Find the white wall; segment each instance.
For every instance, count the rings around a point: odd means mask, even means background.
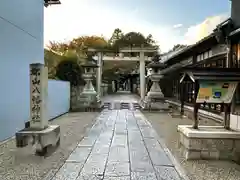
[[[1,85],[0,92],[0,141],[10,137],[15,134],[15,132],[23,128],[25,121],[29,120],[29,101],[30,103],[29,94],[29,64],[37,62],[44,63],[43,38],[43,12],[44,8],[43,4],[43,0],[0,0],[0,63],[1,61],[0,70],[0,81]]]
[[[240,116],[238,115],[231,114],[230,117],[230,128],[233,130],[240,131]]]
[[[69,111],[70,107],[70,83],[65,81],[49,80],[48,83],[48,100],[47,104],[48,108],[48,118],[51,119],[65,113]]]

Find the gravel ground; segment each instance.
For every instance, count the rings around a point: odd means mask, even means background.
[[[92,112],[82,112],[80,113],[69,113],[58,118],[50,122],[52,124],[56,124],[60,125],[61,129],[61,144],[57,151],[53,153],[50,157],[45,158],[34,155],[34,149],[30,146],[23,148],[17,149],[15,145],[15,139],[10,140],[6,143],[0,145],[0,180],[49,180],[54,174],[63,164],[64,162],[77,145],[89,128],[91,128],[95,121],[96,116],[100,113]]]
[[[173,118],[168,115],[169,114],[163,113],[150,113],[146,112],[144,114],[149,121],[152,125],[159,135],[164,140],[166,145],[171,152],[174,156],[180,163],[186,172],[186,173],[190,180],[240,180],[240,166],[232,162],[224,161],[216,161],[198,160],[186,161],[180,153],[178,146],[178,140],[179,136],[177,130],[177,126],[180,125],[192,124],[192,120],[187,119]],[[209,120],[207,121],[200,121],[200,125],[220,125],[213,121]]]

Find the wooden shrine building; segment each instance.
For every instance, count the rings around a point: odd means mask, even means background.
[[[228,81],[238,81],[240,70],[240,48],[239,44],[240,36],[240,29],[235,26],[231,17],[217,26],[213,33],[198,42],[194,44],[162,58],[167,67],[162,72],[164,78],[161,82],[161,87],[170,104],[174,104],[180,106],[183,101],[186,108],[187,106],[189,110],[193,112],[196,99],[196,88],[198,88],[195,82],[196,79],[202,79]],[[214,115],[218,120],[222,121],[224,118],[224,112],[223,104],[219,103],[210,104],[208,103],[202,103],[199,108],[208,114],[211,112],[210,116]],[[238,114],[240,111],[240,86],[238,85],[231,104],[231,108],[232,114]]]

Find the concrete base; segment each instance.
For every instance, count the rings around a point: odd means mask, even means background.
[[[168,114],[173,118],[186,118],[186,116],[181,114],[182,113],[178,112],[180,113],[176,112],[173,111]]]
[[[179,144],[182,152],[187,160],[200,159],[204,159],[227,160],[232,160],[239,163],[240,159],[240,132],[233,131],[224,129],[223,126],[199,126],[199,129],[194,129],[189,125],[179,125],[178,128],[180,139]]]
[[[168,112],[172,109],[169,108],[169,104],[164,102],[164,98],[155,99],[153,98],[145,97],[145,101],[144,99],[140,104],[139,102],[140,106],[141,104],[142,110],[155,111],[159,111]]]
[[[157,92],[150,91],[147,93],[147,97],[150,99],[159,98],[163,98],[164,100],[164,96],[162,92],[161,91]]]
[[[46,129],[42,130],[30,129],[32,128],[26,128],[16,133],[16,146],[20,148],[23,147],[27,146],[28,144],[32,143],[32,145],[36,144],[37,145],[36,152],[37,155],[44,156],[50,153],[50,151],[52,151],[56,149],[60,144],[60,126],[58,125],[49,125]]]
[[[95,92],[91,93],[90,92],[88,93],[82,93],[79,99],[78,98],[78,103],[73,107],[71,107],[71,111],[74,112],[82,112],[95,111],[93,112],[97,111],[97,112],[102,110],[103,106],[99,97]]]

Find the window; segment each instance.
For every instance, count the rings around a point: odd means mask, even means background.
[[[211,65],[211,67],[216,67],[216,62],[213,62]]]
[[[212,50],[209,50],[208,53],[209,53],[209,57],[213,56],[212,55]]]
[[[231,62],[232,66],[232,67],[236,68],[240,68],[240,44],[235,44],[234,46],[233,44],[232,51],[232,64]]]
[[[206,67],[211,67],[211,66],[210,62],[209,64],[206,64]]]
[[[197,58],[197,62],[201,61],[200,60],[200,55],[198,55]]]
[[[207,59],[209,56],[209,51],[208,51],[204,53],[204,59]]]

